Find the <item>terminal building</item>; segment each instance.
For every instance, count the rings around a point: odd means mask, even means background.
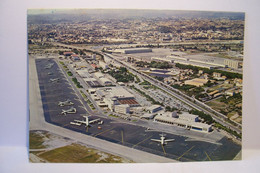
[[[159,122],[164,123],[171,125],[175,125],[186,128],[186,129],[196,131],[203,132],[207,133],[212,131],[212,126],[204,123],[198,122],[198,117],[199,116],[186,113],[177,115],[176,113],[165,112],[165,113],[158,114],[154,119],[155,122]]]

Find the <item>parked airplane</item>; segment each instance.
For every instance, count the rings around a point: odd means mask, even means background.
[[[64,113],[64,115],[68,114],[72,114],[76,113],[76,108],[72,107],[71,108],[67,110],[63,110],[63,108],[61,114],[63,115]]]
[[[50,82],[58,82],[59,80],[59,78],[52,78],[51,77]]]
[[[62,102],[61,100],[58,104],[60,106],[67,106],[75,104],[74,103],[70,101],[72,100],[67,99],[67,100]]]
[[[50,63],[46,65],[45,64],[45,69],[49,69],[52,68],[53,64],[54,66],[54,63]]]
[[[98,124],[102,123],[101,124],[103,124],[103,123],[104,122],[99,120],[101,119],[100,118],[92,120],[89,121],[89,117],[87,116],[82,116],[85,117],[85,121],[83,120],[84,121],[80,120],[73,120],[76,122],[70,122],[70,124],[74,125],[78,125],[79,126],[83,124],[85,124],[86,127],[90,127],[92,125],[89,125],[97,122],[99,123]],[[99,122],[97,121],[101,121],[100,122]]]
[[[161,144],[161,145],[165,145],[168,143],[166,142],[171,142],[175,140],[176,139],[165,139],[165,136],[167,135],[161,134],[159,135],[161,136],[160,139],[150,139],[153,141],[162,143]]]

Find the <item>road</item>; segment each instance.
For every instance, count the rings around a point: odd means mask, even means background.
[[[175,92],[171,91],[175,89],[170,88],[165,84],[143,73],[138,71],[132,67],[122,62],[115,58],[111,55],[105,54],[107,56],[126,67],[126,68],[132,72],[138,73],[140,75],[146,80],[152,84],[156,86],[180,100],[191,107],[204,112],[212,116],[215,121],[216,121],[231,129],[236,131],[239,133],[241,133],[241,129],[224,121],[227,118],[223,114],[221,118],[217,116],[211,112],[206,109],[199,106],[193,102],[192,102],[184,97],[179,95],[180,94],[181,94],[180,92],[176,90]],[[215,112],[217,112],[210,108],[208,108]],[[176,92],[176,91],[179,93],[178,95]],[[188,97],[187,95],[186,97]],[[218,114],[220,114],[219,112]]]

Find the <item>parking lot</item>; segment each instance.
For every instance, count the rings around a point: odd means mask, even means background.
[[[90,120],[98,118],[104,121],[104,124],[100,125],[96,123],[87,128],[83,125],[79,126],[69,124],[74,120],[84,120],[83,115],[87,115],[89,114],[85,109],[69,82],[54,60],[50,59],[37,59],[36,62],[38,76],[45,120],[50,123],[75,131],[88,135],[123,145],[140,150],[181,161],[192,161],[215,160],[223,160],[232,159],[241,150],[241,146],[235,144],[230,140],[225,137],[218,141],[222,145],[198,141],[186,141],[187,137],[166,133],[166,139],[175,139],[175,141],[163,146],[157,142],[151,141],[151,139],[160,139],[161,131],[147,130],[147,128],[135,125],[131,122],[117,118],[111,117],[106,117],[95,114],[90,117]],[[58,106],[58,102],[67,100],[68,98],[74,103],[73,107],[78,111],[74,114],[61,115],[62,109],[68,109],[72,106],[66,106],[62,107]],[[49,63],[53,63],[52,68],[45,68]],[[51,82],[50,79],[54,79],[59,77],[59,81]]]

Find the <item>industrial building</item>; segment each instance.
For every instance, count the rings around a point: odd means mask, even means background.
[[[228,67],[235,69],[237,69],[241,68],[241,64],[243,64],[239,61],[227,59],[225,59],[224,62],[224,64]]]
[[[118,98],[116,99],[122,100],[131,99],[135,99],[135,96],[122,87],[112,87],[114,88],[110,88],[109,92],[111,97]]]
[[[211,61],[195,59],[183,57],[175,56],[168,56],[165,58],[171,59],[175,62],[173,63],[180,63],[180,64],[196,66],[210,69],[221,67],[225,67],[227,66],[223,63],[216,63],[213,61],[212,63]]]
[[[102,85],[96,80],[98,79],[92,78],[85,78],[83,79],[90,87],[94,88],[95,87],[101,87]]]
[[[79,74],[80,77],[85,78],[92,78],[92,75],[90,75],[87,69],[81,69],[83,70],[79,70],[75,71]]]
[[[152,57],[151,60],[154,61],[165,62],[174,63],[174,59],[173,59],[169,57],[162,58],[160,57]]]
[[[212,126],[204,123],[198,122],[197,123],[198,119],[199,118],[195,115],[189,114],[180,114],[177,119],[177,117],[175,114],[168,113],[164,114],[158,114],[154,119],[154,121],[168,124],[173,125],[175,125],[186,128],[186,129],[196,131],[208,133],[208,132],[212,131]]]
[[[198,87],[202,86],[208,82],[208,80],[207,79],[195,78],[191,80],[187,80],[183,83],[186,85],[192,85]]]
[[[113,52],[128,54],[141,53],[145,53],[152,52],[152,49],[148,48],[134,48],[132,49],[117,49]]]

